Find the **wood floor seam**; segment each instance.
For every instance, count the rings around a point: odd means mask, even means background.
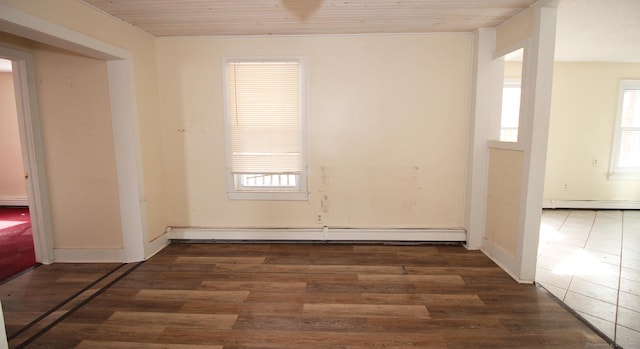
[[[52,307],[47,311],[37,318],[16,332],[7,337],[8,340],[12,340],[27,330],[41,321],[45,318],[59,309],[77,297],[88,289],[92,287],[122,267],[122,264],[121,264],[101,277],[91,283],[74,294],[57,304]]]
[[[10,345],[18,349],[24,348],[58,324],[83,306],[119,281],[138,267],[145,262],[137,262],[139,263],[122,264],[90,284],[63,302],[50,311],[44,314],[40,317],[25,330],[12,337],[9,341]],[[116,276],[111,281],[109,278],[117,273],[119,269],[130,267],[122,273]],[[103,286],[96,287],[95,291],[91,292],[92,288],[104,281],[107,283]],[[66,306],[69,305],[68,310],[56,312],[57,310]],[[35,331],[29,331],[29,329],[35,329]]]

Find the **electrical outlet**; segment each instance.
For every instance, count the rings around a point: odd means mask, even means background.
[[[592,164],[593,167],[598,167],[598,159],[593,159]]]
[[[318,224],[322,224],[322,214],[317,214],[316,221]]]
[[[563,188],[566,190],[567,188],[568,190],[568,184],[564,184]]]

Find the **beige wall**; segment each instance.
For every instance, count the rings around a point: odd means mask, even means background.
[[[115,164],[106,62],[39,45],[33,50],[36,73],[42,131],[53,228],[55,248],[122,248],[122,232],[120,224],[119,201]]]
[[[22,159],[21,146],[19,132],[12,73],[10,72],[0,72],[0,154],[2,154],[0,177],[0,198],[5,197],[12,197],[27,198],[25,182],[23,175],[24,171]]]
[[[494,243],[513,256],[517,254],[517,240],[521,215],[520,211],[522,190],[523,158],[523,152],[518,150],[490,149],[489,161],[488,188],[485,228],[485,238]]]
[[[533,12],[531,9],[527,9],[517,16],[500,25],[496,29],[496,34],[495,51],[500,51],[510,47],[515,44],[532,37],[533,33]]]
[[[144,181],[144,201],[148,218],[149,237],[151,241],[164,232],[167,222],[167,210],[165,198],[164,171],[162,152],[162,127],[159,113],[157,87],[157,75],[154,37],[134,27],[96,10],[81,1],[73,0],[0,0],[1,3],[62,26],[90,36],[132,52],[135,76],[136,97],[140,135]]]
[[[505,62],[504,67],[504,78],[519,79],[521,79],[523,74],[522,67],[523,69],[523,62],[521,61],[508,61],[510,62]]]
[[[553,91],[544,199],[549,200],[617,200],[640,201],[640,180],[607,180],[607,174],[609,170],[618,99],[619,79],[640,79],[640,63],[556,63],[554,68]],[[594,159],[598,162],[597,166],[593,166]]]
[[[161,108],[165,129],[165,157],[170,226],[252,227],[316,227],[317,213],[323,214],[323,223],[330,226],[367,227],[462,227],[465,157],[467,138],[466,124],[470,74],[471,36],[467,34],[409,35],[245,38],[197,38],[159,39],[157,43]],[[229,201],[225,189],[225,169],[222,58],[239,56],[298,56],[306,58],[308,78],[308,129],[309,201],[286,202]]]

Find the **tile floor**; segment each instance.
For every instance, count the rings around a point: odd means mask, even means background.
[[[573,210],[557,209],[543,211],[541,228],[536,281],[573,309],[621,346],[627,348],[640,348],[640,210]]]

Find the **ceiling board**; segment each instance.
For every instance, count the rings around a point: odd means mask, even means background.
[[[299,35],[365,34],[374,33],[422,33],[445,32],[471,32],[478,28],[495,27],[534,4],[535,0],[286,0],[82,0],[86,3],[158,37],[193,36]],[[558,11],[556,61],[570,61],[640,62],[640,0],[559,0]]]
[[[185,36],[266,35],[398,33],[450,32],[470,32],[480,27],[494,27],[529,7],[536,0],[345,0],[187,0],[83,0],[99,9],[136,26],[158,37]]]

